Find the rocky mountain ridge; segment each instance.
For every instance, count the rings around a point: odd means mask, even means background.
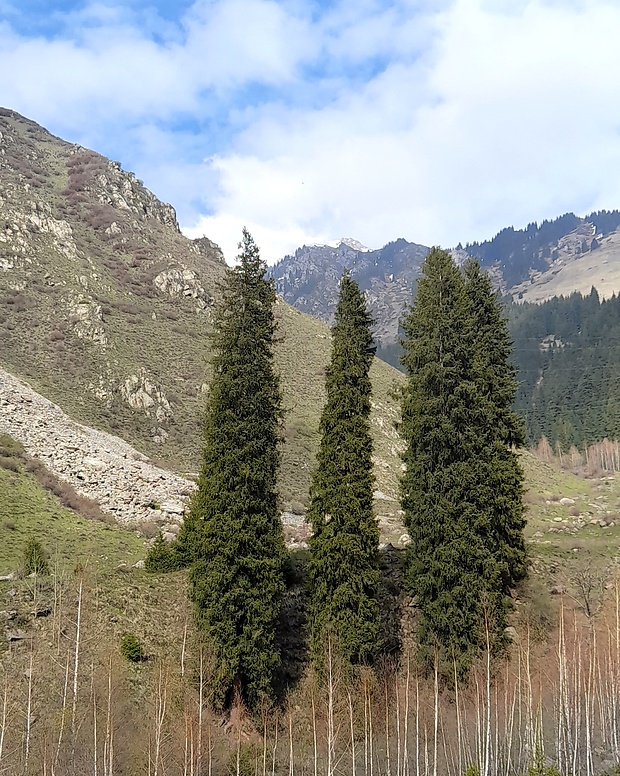
[[[582,218],[570,213],[553,221],[531,224],[524,230],[504,229],[491,240],[456,247],[450,251],[459,266],[470,256],[477,256],[499,290],[519,301],[543,301],[557,294],[578,291],[588,293],[594,284],[604,296],[620,290],[620,212],[599,211]],[[412,298],[422,261],[430,248],[400,239],[378,250],[358,249],[355,240],[349,239],[333,246],[304,246],[291,255],[285,257],[270,269],[280,295],[293,306],[332,324],[338,292],[338,283],[344,269],[349,269],[363,290],[376,323],[375,334],[380,347],[389,347],[398,341],[399,322]]]
[[[371,312],[376,322],[376,338],[380,344],[389,344],[397,339],[400,318],[406,305],[410,301],[412,285],[428,248],[399,239],[379,250],[362,249],[355,247],[356,241],[344,240],[334,247],[328,245],[316,246],[305,246],[297,250],[293,256],[287,256],[269,270],[284,301],[332,325],[339,290],[339,281],[345,268],[349,270],[364,292]]]

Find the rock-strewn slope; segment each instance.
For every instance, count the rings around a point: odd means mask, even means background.
[[[172,206],[160,202],[134,175],[99,154],[58,139],[32,121],[0,107],[0,365],[58,405],[74,420],[119,435],[163,466],[184,473],[198,470],[200,457],[200,421],[209,379],[211,320],[225,268],[219,249],[206,238],[188,241],[180,232]],[[325,325],[279,302],[275,311],[280,325],[276,357],[284,398],[284,439],[280,486],[284,506],[304,507],[314,458],[331,339]],[[378,361],[373,368],[375,407],[373,421],[378,489],[387,494],[395,492],[400,466],[392,425],[397,406],[389,394],[396,374]]]
[[[62,409],[33,390],[31,386],[0,368],[0,433],[6,433],[21,442],[30,456],[38,458],[59,478],[71,484],[76,492],[97,502],[103,511],[112,515],[118,522],[130,527],[147,520],[159,524],[165,538],[171,540],[177,532],[188,506],[188,500],[196,486],[194,482],[154,465],[146,456],[118,437],[77,423],[64,413]],[[375,490],[375,497],[382,533],[396,542],[402,532],[394,497]],[[310,534],[304,516],[283,511],[282,517],[287,545],[296,547]]]
[[[161,523],[164,530],[181,522],[187,499],[195,487],[193,482],[155,466],[142,454],[118,437],[82,425],[73,421],[60,408],[37,393],[28,385],[0,368],[0,432],[7,433],[22,442],[29,454],[40,459],[58,477],[70,483],[77,492],[96,501],[104,511],[110,513],[121,523],[130,524],[150,519]]]

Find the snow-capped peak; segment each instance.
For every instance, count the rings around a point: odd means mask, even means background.
[[[349,247],[354,250],[362,252],[367,252],[372,250],[353,238],[347,238],[343,237],[336,241],[328,243],[328,246],[336,248],[343,244]]]

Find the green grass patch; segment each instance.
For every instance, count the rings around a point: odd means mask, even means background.
[[[131,532],[119,526],[84,519],[72,511],[62,507],[56,498],[43,490],[33,477],[23,472],[16,473],[0,468],[0,575],[18,570],[22,562],[25,547],[29,539],[38,539],[50,555],[50,567],[71,571],[79,565],[102,571],[111,570],[123,562],[130,565],[143,558],[146,552],[143,540]]]

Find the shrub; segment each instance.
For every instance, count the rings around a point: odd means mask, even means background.
[[[16,459],[12,457],[8,457],[0,456],[0,468],[17,473],[19,472],[20,468],[18,463]]]
[[[103,512],[95,501],[85,496],[78,494],[70,484],[60,480],[51,472],[45,466],[39,459],[31,459],[25,464],[26,471],[33,474],[42,487],[57,497],[63,506],[72,510],[88,520],[97,520],[107,524],[114,524],[115,520],[113,516]]]
[[[260,755],[256,744],[252,743],[242,743],[238,752],[231,752],[226,767],[226,773],[230,776],[253,776],[256,772],[256,764]]]
[[[555,765],[546,765],[544,755],[538,750],[534,757],[534,762],[528,769],[528,776],[561,776],[559,771]]]
[[[308,508],[300,501],[293,500],[290,505],[290,511],[293,515],[300,516],[304,516]]]
[[[160,533],[158,525],[155,522],[150,520],[146,520],[139,523],[137,527],[138,532],[143,536],[148,539],[154,538]]]
[[[122,655],[129,661],[135,663],[141,662],[144,658],[143,648],[138,638],[133,633],[129,633],[124,635],[120,643],[120,650]]]
[[[26,575],[33,573],[40,574],[47,574],[49,570],[47,555],[41,543],[32,536],[26,543],[23,555],[23,570]]]
[[[149,551],[145,560],[145,570],[152,573],[161,572],[168,572],[178,570],[182,565],[179,557],[173,545],[167,544],[160,533],[155,542]]]

